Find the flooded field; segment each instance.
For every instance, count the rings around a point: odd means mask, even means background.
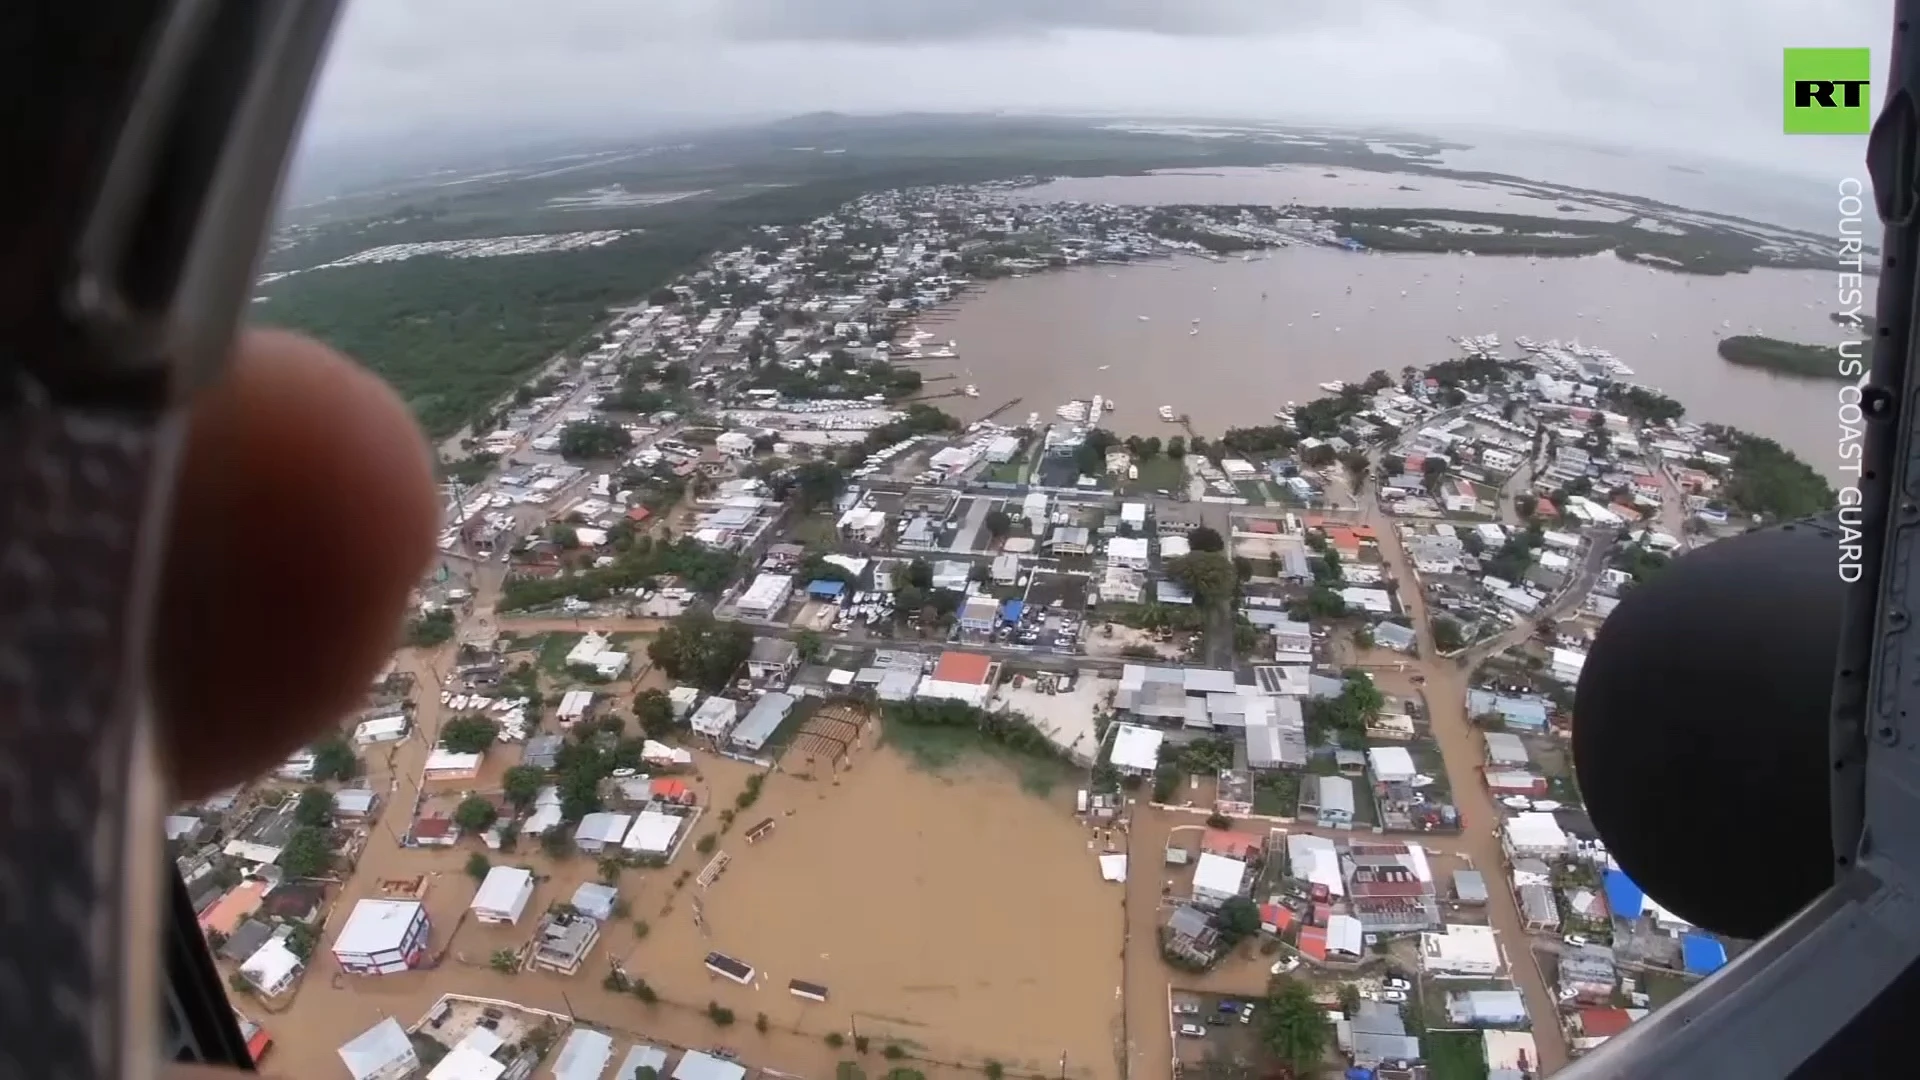
[[[913,767],[899,754],[883,749],[865,753],[839,782],[775,779],[768,802],[778,828],[750,848],[735,848],[735,861],[704,898],[709,937],[674,936],[675,953],[664,967],[692,994],[705,983],[697,958],[710,946],[753,964],[763,973],[755,990],[725,985],[720,1000],[814,1032],[853,1030],[946,1060],[1002,1062],[1011,1068],[1086,1077],[1114,1076],[1120,969],[1120,891],[1103,882],[1064,791],[1044,800],[1023,792],[1014,773],[991,761],[963,762],[939,777]],[[785,983],[794,977],[831,988],[830,1004],[811,1004],[786,993]]]
[[[1120,1005],[1120,891],[1101,882],[1085,831],[1071,816],[1068,792],[1045,800],[1023,791],[1015,772],[985,759],[931,775],[890,750],[867,748],[838,781],[772,773],[759,798],[716,843],[728,866],[705,891],[696,877],[714,856],[695,850],[698,837],[720,830],[717,812],[704,814],[674,862],[664,869],[628,869],[617,876],[625,913],[608,922],[577,976],[492,970],[493,953],[523,948],[547,906],[568,901],[580,883],[602,879],[597,859],[583,854],[552,860],[530,842],[491,861],[534,869],[539,885],[518,926],[484,925],[465,916],[479,884],[466,870],[477,843],[433,851],[399,847],[423,750],[420,739],[408,739],[372,764],[369,781],[392,798],[331,917],[310,970],[290,1003],[240,1002],[278,1042],[268,1068],[289,1077],[336,1080],[338,1046],[388,1015],[411,1025],[445,992],[507,999],[673,1047],[732,1047],[744,1062],[812,1078],[832,1076],[837,1061],[855,1058],[853,1035],[869,1038],[868,1067],[880,1068],[884,1046],[895,1042],[931,1077],[998,1060],[1014,1075],[1114,1077]],[[381,895],[382,883],[423,876],[437,968],[381,977],[343,976],[327,950],[356,899]],[[692,785],[706,808],[730,807],[757,768],[701,753]],[[702,959],[716,949],[755,965],[753,986],[711,975]],[[604,985],[615,964],[658,994],[652,1004]],[[792,978],[829,987],[828,1003],[805,1001],[787,991]],[[712,1002],[734,1011],[734,1024],[722,1028],[706,1012]],[[752,845],[743,833],[765,818],[776,826]],[[844,1049],[827,1045],[830,1031],[848,1038]]]

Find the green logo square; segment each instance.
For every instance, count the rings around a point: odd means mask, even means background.
[[[1871,129],[1870,50],[1866,48],[1788,48],[1784,50],[1784,130],[1786,134],[1866,135]]]

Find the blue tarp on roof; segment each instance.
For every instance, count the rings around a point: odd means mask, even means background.
[[[1603,875],[1603,885],[1607,901],[1612,914],[1628,920],[1639,918],[1645,908],[1645,896],[1643,890],[1621,871],[1609,870]]]
[[[1701,975],[1711,974],[1726,964],[1727,956],[1724,944],[1712,936],[1702,933],[1688,933],[1682,939],[1684,966],[1689,973]]]
[[[1015,599],[1011,599],[1004,602],[1001,610],[1001,614],[1004,621],[1010,624],[1017,624],[1021,619],[1024,609],[1024,601]]]
[[[845,588],[845,582],[834,579],[819,579],[810,583],[807,587],[808,596],[823,598],[835,598],[841,595]]]

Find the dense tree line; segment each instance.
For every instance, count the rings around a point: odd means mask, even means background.
[[[1832,345],[1812,345],[1753,335],[1736,335],[1720,339],[1716,348],[1722,359],[1739,366],[1750,367],[1802,378],[1827,379],[1849,382],[1856,381],[1862,371],[1847,372],[1840,349]]]
[[[1731,429],[1709,428],[1710,432],[1731,446],[1731,474],[1720,495],[1729,506],[1741,512],[1773,520],[1788,520],[1823,513],[1835,506],[1836,494],[1827,479],[1776,441]]]
[[[668,542],[640,536],[632,538],[631,546],[615,555],[613,565],[547,577],[517,575],[507,578],[499,606],[500,611],[520,611],[549,606],[571,596],[591,603],[668,577],[677,577],[688,587],[711,596],[717,594],[734,578],[739,560],[729,553],[712,550],[687,537]]]

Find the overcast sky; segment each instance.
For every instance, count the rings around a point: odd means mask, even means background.
[[[553,131],[565,135],[629,132],[665,116],[717,118],[824,110],[1087,110],[1400,125],[1481,124],[1574,135],[1654,149],[1675,147],[1828,177],[1858,163],[1865,140],[1781,134],[1781,49],[1786,46],[1872,46],[1877,81],[1884,72],[1893,0],[817,0],[351,0],[308,128],[315,148],[445,130]]]

